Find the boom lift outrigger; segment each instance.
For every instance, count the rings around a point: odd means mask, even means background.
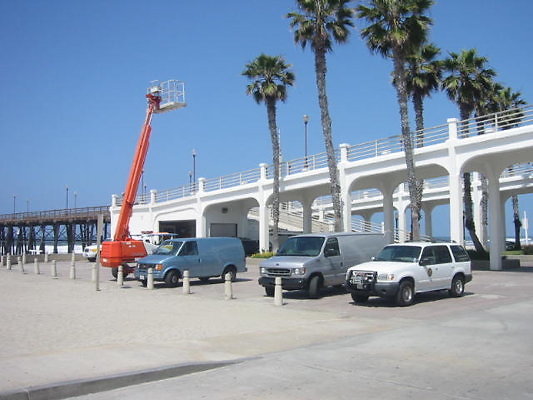
[[[146,96],[148,103],[145,121],[142,128],[141,133],[136,149],[123,197],[122,205],[112,241],[103,242],[101,254],[101,266],[116,268],[123,264],[125,276],[134,270],[128,263],[133,263],[136,259],[146,256],[147,252],[143,240],[132,239],[129,230],[129,224],[148,149],[151,132],[151,121],[154,113],[161,113],[186,106],[184,95],[184,86],[182,81],[170,80],[165,82],[153,84],[148,90]],[[115,269],[113,275],[117,275]]]

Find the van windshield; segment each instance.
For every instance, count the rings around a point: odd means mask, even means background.
[[[176,255],[183,243],[182,241],[176,241],[166,240],[152,253],[155,255]]]
[[[378,261],[387,261],[410,262],[416,262],[420,256],[421,247],[417,246],[388,246],[383,248],[376,258],[373,260]]]
[[[287,239],[280,249],[278,251],[276,255],[281,256],[315,256],[319,255],[323,244],[325,239],[324,237],[292,237]]]

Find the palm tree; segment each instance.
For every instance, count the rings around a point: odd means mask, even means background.
[[[270,56],[262,54],[254,60],[246,65],[245,70],[241,73],[253,82],[247,85],[247,94],[252,95],[255,100],[258,104],[262,102],[266,103],[268,122],[272,145],[273,173],[273,200],[272,204],[273,224],[273,248],[277,250],[278,242],[279,206],[280,152],[279,139],[276,118],[276,105],[278,100],[285,101],[287,97],[287,87],[293,85],[295,78],[294,74],[290,71],[291,65],[286,64],[284,58],[280,56]]]
[[[432,92],[439,89],[442,72],[441,65],[441,61],[435,59],[440,53],[440,49],[433,44],[427,44],[422,47],[418,48],[415,53],[407,57],[408,68],[407,71],[407,88],[411,96],[415,113],[415,119],[417,135],[416,134],[417,147],[422,147],[424,139],[423,135],[424,125],[424,98],[429,97]]]
[[[467,121],[475,110],[477,103],[483,100],[493,84],[494,71],[486,66],[488,62],[486,58],[478,56],[475,49],[464,50],[460,53],[451,52],[449,57],[443,61],[443,69],[448,74],[442,81],[442,88],[447,94],[450,99],[458,105],[460,113],[460,117],[464,124],[463,129],[468,133],[468,123]],[[463,173],[464,187],[464,201],[465,225],[477,251],[481,253],[486,253],[476,233],[473,215],[473,205],[471,193],[471,178],[470,173]]]
[[[413,239],[417,240],[420,235],[420,209],[422,194],[422,186],[416,177],[415,169],[413,143],[409,125],[407,73],[406,63],[409,56],[413,54],[426,42],[427,32],[432,20],[423,14],[433,4],[433,0],[369,0],[369,6],[360,5],[356,8],[358,17],[367,21],[369,25],[360,31],[371,51],[393,60],[393,81],[396,91],[400,112],[402,135],[407,171],[407,177],[411,206],[411,219],[413,223]]]
[[[299,12],[292,12],[286,15],[290,20],[290,25],[294,30],[294,40],[304,48],[309,44],[314,54],[316,80],[323,133],[327,156],[330,179],[330,190],[335,218],[335,231],[343,230],[342,208],[340,194],[340,186],[338,176],[337,163],[333,141],[326,86],[326,75],[327,69],[326,54],[331,51],[333,42],[344,43],[349,39],[349,27],[353,27],[353,10],[346,6],[351,0],[296,0]]]

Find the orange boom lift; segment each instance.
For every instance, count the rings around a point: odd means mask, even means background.
[[[174,80],[163,82],[153,81],[146,95],[148,106],[145,119],[135,153],[123,197],[122,205],[112,241],[103,242],[101,254],[101,266],[116,268],[122,264],[124,268],[124,275],[132,272],[134,268],[127,264],[132,263],[137,259],[146,256],[147,252],[143,241],[132,239],[129,230],[129,224],[148,150],[151,131],[151,121],[154,113],[161,113],[186,106],[183,82]]]

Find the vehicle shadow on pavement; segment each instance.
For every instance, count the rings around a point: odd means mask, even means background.
[[[321,298],[325,298],[342,295],[345,295],[349,292],[343,287],[329,287],[327,288],[323,288],[320,290],[318,300]],[[310,300],[309,296],[306,290],[296,290],[292,291],[283,291],[283,297],[287,299],[300,300]]]
[[[418,304],[423,304],[441,301],[452,300],[455,298],[450,296],[446,290],[442,290],[444,291],[439,291],[423,293],[420,293],[416,295],[413,303],[410,307],[416,306]],[[354,306],[360,307],[375,308],[379,307],[396,308],[396,307],[400,308],[401,306],[396,305],[394,298],[370,297],[368,301],[363,303],[351,301],[350,304]],[[475,293],[464,291],[464,297],[475,295]]]

